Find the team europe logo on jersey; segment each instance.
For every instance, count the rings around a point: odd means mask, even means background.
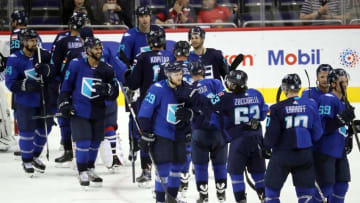
[[[82,81],[81,94],[86,97],[90,99],[93,99],[99,97],[98,93],[97,95],[95,88],[94,90],[93,85],[95,82],[101,82],[101,79],[85,77],[83,77]]]
[[[184,103],[180,103],[182,104],[168,104],[167,120],[167,122],[168,122],[175,125],[179,123],[182,120],[177,120],[175,115],[176,109],[177,111],[178,106],[184,106]]]
[[[36,73],[34,68],[26,70],[24,72],[26,78],[28,79],[37,80],[37,81],[40,80],[40,77],[38,77],[37,73]]]

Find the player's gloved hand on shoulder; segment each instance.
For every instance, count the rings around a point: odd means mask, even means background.
[[[60,102],[58,107],[60,112],[61,112],[62,116],[66,118],[67,117],[69,117],[75,115],[75,111],[72,105],[69,100],[65,100],[61,102]]]
[[[114,91],[112,86],[108,83],[99,82],[95,82],[93,85],[93,87],[100,96],[110,96],[112,95]]]
[[[155,142],[156,138],[154,133],[151,133],[143,132],[141,136],[140,143],[140,148],[146,153],[148,153],[151,146],[154,142]]]
[[[198,94],[197,89],[192,87],[188,84],[185,82],[183,82],[182,85],[178,86],[175,91],[175,95],[178,101],[181,101],[190,102],[192,97]]]
[[[50,70],[50,65],[45,63],[39,63],[41,64],[36,64],[34,70],[35,68],[35,71],[38,75],[43,77],[44,78],[48,78],[50,76],[51,68]]]
[[[179,121],[179,120],[185,122],[189,122],[191,121],[193,117],[193,113],[192,109],[184,107],[185,106],[178,106],[178,107],[175,113],[176,120]]]
[[[336,115],[337,118],[343,125],[348,124],[355,118],[354,107],[349,107],[351,108],[347,108],[342,112]]]
[[[39,81],[30,79],[23,79],[21,82],[21,91],[30,92],[40,92],[41,88],[41,85]]]
[[[256,119],[252,118],[249,122],[245,123],[246,129],[247,130],[256,131],[260,129],[261,125],[260,121]]]
[[[344,151],[346,154],[350,154],[352,150],[353,146],[353,137],[352,135],[348,135],[345,140],[345,146]]]

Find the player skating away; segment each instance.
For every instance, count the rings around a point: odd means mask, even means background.
[[[49,132],[45,132],[43,119],[34,120],[32,116],[39,116],[48,113],[53,113],[55,107],[50,105],[55,103],[51,101],[53,90],[50,89],[52,85],[51,84],[54,79],[54,70],[53,66],[49,65],[50,61],[50,54],[44,50],[40,50],[42,63],[38,64],[38,34],[32,29],[22,29],[20,37],[21,43],[23,48],[17,51],[10,56],[7,63],[5,82],[7,87],[14,95],[14,104],[16,108],[17,120],[18,120],[20,136],[19,144],[23,163],[23,167],[26,173],[33,177],[34,172],[34,168],[43,173],[45,169],[45,165],[40,161],[39,157],[47,140],[46,136]],[[41,112],[41,100],[45,100],[47,108],[45,112]],[[53,119],[47,119],[47,128],[50,132],[53,123]],[[41,75],[44,81],[44,86],[41,88],[40,79]],[[45,93],[43,98],[41,98],[40,94],[41,90]]]
[[[335,69],[328,72],[328,82],[330,86],[330,92],[322,95],[319,99],[319,112],[321,117],[323,130],[324,132],[320,141],[315,145],[314,156],[316,176],[317,181],[325,198],[331,203],[335,202],[336,203],[344,202],[345,196],[348,189],[348,182],[350,182],[350,170],[347,155],[352,151],[352,128],[349,123],[355,118],[354,109],[353,107],[347,107],[344,102],[344,96],[341,90],[341,86],[345,89],[345,93],[348,86],[349,77],[346,71],[342,69]],[[316,193],[314,197],[314,202],[322,202],[320,194]]]
[[[95,163],[99,146],[104,137],[105,103],[106,100],[114,100],[117,98],[119,91],[113,68],[109,65],[101,61],[102,51],[102,44],[100,40],[96,38],[87,38],[85,41],[86,56],[72,60],[66,73],[59,98],[59,108],[63,116],[70,116],[72,137],[76,146],[76,161],[79,174],[80,186],[89,186],[90,182],[98,183],[102,183],[102,179],[95,172]]]
[[[196,61],[201,60],[205,67],[205,78],[213,78],[221,80],[225,78],[225,76],[229,71],[228,65],[221,51],[211,48],[204,48],[205,38],[205,32],[202,28],[198,27],[194,27],[189,30],[188,35],[188,39],[191,43],[192,48],[193,46],[193,51],[191,51],[189,57],[189,61]]]
[[[124,85],[129,87],[132,90],[140,89],[140,98],[136,101],[136,105],[135,112],[140,108],[141,103],[145,97],[148,89],[153,83],[159,81],[159,75],[161,67],[161,64],[169,62],[174,61],[173,53],[165,50],[166,39],[165,32],[162,28],[157,27],[156,29],[149,32],[147,36],[147,41],[151,48],[151,51],[141,53],[134,61],[134,68],[125,72],[124,77]],[[149,182],[151,179],[151,161],[147,153],[141,152],[141,163],[142,173],[136,180],[137,182],[142,183]]]
[[[191,103],[192,107],[199,108],[209,119],[212,112],[219,111],[224,122],[223,126],[225,135],[231,143],[230,146],[227,169],[231,176],[235,198],[237,202],[246,201],[245,188],[243,174],[245,167],[247,167],[256,183],[257,192],[263,196],[264,187],[263,182],[265,167],[265,161],[259,154],[258,146],[261,138],[261,127],[259,121],[264,120],[268,109],[260,92],[254,89],[247,89],[246,83],[247,81],[247,74],[239,70],[233,70],[225,78],[225,83],[230,92],[221,92],[209,99],[199,94],[199,89],[195,89],[184,85],[176,89],[177,98]],[[219,186],[218,192],[222,191]]]
[[[165,183],[167,191],[172,197],[176,198],[180,184],[180,171],[183,167],[186,161],[186,144],[185,146],[186,133],[184,132],[185,126],[189,121],[182,121],[177,119],[175,115],[176,109],[185,104],[179,103],[175,97],[173,89],[182,84],[183,66],[177,63],[170,63],[163,66],[167,80],[162,80],[154,84],[149,88],[143,101],[138,114],[140,125],[143,131],[140,142],[141,148],[146,152],[150,150],[154,161],[160,174],[156,173],[155,184],[156,202],[165,202],[165,192],[161,185],[159,175]]]
[[[270,109],[270,116],[267,121],[266,131],[264,139],[264,156],[269,156],[269,149],[273,150],[271,156],[266,173],[265,180],[265,187],[266,203],[275,203],[279,202],[280,193],[284,183],[289,173],[291,172],[299,203],[312,202],[312,197],[315,191],[315,178],[314,163],[312,153],[312,145],[321,138],[322,133],[321,122],[316,103],[312,100],[307,98],[299,98],[298,94],[301,87],[301,82],[300,77],[296,74],[288,74],[282,80],[281,90],[285,93],[287,99],[271,106]]]
[[[80,29],[88,22],[88,18],[86,14],[80,13],[75,13],[71,16],[69,24],[71,24],[70,35],[59,40],[53,45],[52,60],[57,72],[57,81],[61,84],[63,82],[67,67],[70,61],[67,61],[73,59],[68,55],[75,52],[71,50],[77,50],[77,53],[81,53],[83,49],[83,45],[80,38]],[[73,157],[72,144],[71,135],[70,122],[69,118],[62,118],[62,117],[57,119],[60,127],[61,137],[61,142],[63,143],[64,151],[63,155],[55,159],[55,162],[60,166],[64,166],[68,162],[72,161]]]
[[[317,87],[311,87],[303,91],[302,96],[303,97],[310,97],[310,98],[315,100],[318,104],[320,96],[324,94],[329,92],[329,85],[327,79],[328,74],[332,69],[332,67],[328,64],[320,64],[317,69],[316,72],[316,76],[317,80],[316,81]]]

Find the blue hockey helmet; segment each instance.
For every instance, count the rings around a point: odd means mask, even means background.
[[[29,18],[27,14],[24,10],[15,10],[11,15],[12,22],[13,21],[17,21],[17,24],[23,25],[27,25],[28,23]]]
[[[199,60],[197,61],[191,61],[188,66],[188,68],[190,72],[191,75],[204,75],[205,71],[205,69],[201,61]]]
[[[349,79],[349,75],[348,74],[345,70],[341,68],[336,68],[338,69],[333,69],[329,71],[327,79],[329,84],[334,83],[336,83],[339,77],[344,76],[346,76],[348,80]]]
[[[190,53],[190,48],[191,48],[189,43],[186,41],[178,41],[174,46],[173,52],[175,57],[178,56],[183,56],[188,57]]]
[[[145,6],[140,6],[136,9],[135,14],[136,16],[151,15],[151,11],[149,7]]]
[[[197,26],[195,27],[193,27],[189,30],[188,35],[188,39],[190,42],[192,35],[200,35],[200,37],[204,39],[205,37],[205,32],[201,27]]]
[[[71,17],[69,23],[71,26],[71,28],[75,30],[79,30],[88,22],[88,18],[86,14],[82,12],[74,12],[74,13]]]
[[[166,38],[164,29],[160,27],[156,26],[156,29],[151,29],[149,33],[147,33],[147,43],[152,47],[160,48],[161,47],[165,47],[166,43]]]
[[[184,65],[183,63],[175,62],[171,63],[166,63],[164,66],[164,71],[166,75],[169,73],[173,73],[183,71]]]
[[[246,91],[247,89],[247,82],[248,78],[247,73],[241,70],[232,70],[234,71],[230,71],[225,77],[225,84],[228,89],[236,93],[240,93]]]
[[[84,48],[86,49],[91,48],[89,49],[93,48],[93,47],[98,45],[102,47],[103,45],[101,41],[97,38],[93,37],[89,37],[85,39],[84,44]]]
[[[292,74],[288,74],[282,79],[282,83],[281,86],[282,91],[295,90],[299,90],[301,87],[301,80],[298,74],[294,73]]]
[[[327,64],[320,64],[317,69],[316,72],[317,77],[319,73],[322,72],[328,72],[332,70],[333,69],[331,65]]]

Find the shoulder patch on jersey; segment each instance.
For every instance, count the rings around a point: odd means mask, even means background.
[[[14,53],[10,55],[9,58],[13,58],[16,57],[15,53]]]
[[[132,35],[131,34],[127,32],[124,34],[124,37],[128,37]]]
[[[163,86],[158,82],[154,84],[154,86],[162,88]]]
[[[73,61],[79,61],[79,59],[78,58],[74,58],[74,59],[71,60]]]
[[[326,93],[325,96],[332,97],[333,97],[335,96],[329,93]]]

